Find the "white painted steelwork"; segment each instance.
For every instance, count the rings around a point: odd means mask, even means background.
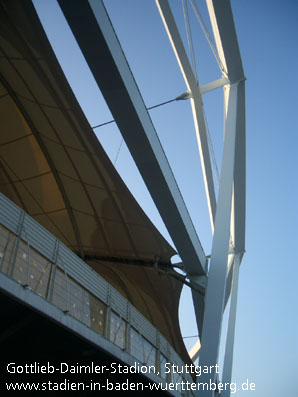
[[[210,155],[208,147],[207,132],[203,108],[203,103],[198,81],[195,76],[188,58],[181,38],[172,13],[168,1],[156,0],[157,5],[174,51],[188,90],[191,93],[190,97],[192,110],[196,132],[198,142],[205,187],[207,194],[207,199],[212,230],[213,229],[216,207],[216,202]]]
[[[228,332],[223,373],[223,382],[231,382],[233,347],[239,266],[245,250],[245,111],[244,74],[229,0],[207,0],[207,5],[217,48],[217,52],[222,70],[222,78],[199,88],[193,73],[169,5],[168,0],[156,0],[156,2],[190,95],[193,114],[199,146],[207,199],[212,227],[214,232],[206,292],[205,291],[203,326],[199,331],[201,338],[201,345],[197,343],[197,347],[191,350],[192,359],[196,359],[200,348],[200,365],[214,366],[218,363],[218,359],[223,315],[226,299],[230,293],[229,286],[227,282],[228,270],[233,271],[232,293]],[[212,171],[207,140],[202,98],[201,94],[224,85],[225,114],[224,149],[217,203],[215,199]],[[202,374],[199,382],[217,382],[215,371],[213,374]],[[195,393],[199,396],[214,396],[214,391],[205,389]],[[228,259],[232,253],[231,267],[229,270]],[[230,392],[225,390],[225,397],[229,396]],[[195,306],[199,304],[193,296]],[[198,324],[202,321],[197,319]]]

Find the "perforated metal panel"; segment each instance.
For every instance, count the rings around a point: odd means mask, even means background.
[[[69,249],[61,243],[59,245],[57,262],[59,267],[75,280],[76,280],[84,287],[106,304],[108,301],[108,283],[97,273],[92,269],[83,261]]]
[[[4,226],[9,230],[14,233],[17,233],[20,221],[22,210],[18,207],[1,193],[0,194],[0,221],[3,226]]]
[[[130,315],[131,321],[132,326],[133,326],[140,331],[140,332],[145,338],[156,346],[157,341],[156,340],[156,330],[154,326],[139,312],[138,312],[136,308],[132,306],[131,309]]]
[[[128,318],[128,303],[126,299],[116,290],[113,288],[111,288],[111,308],[113,309],[120,314],[121,317],[127,320]]]
[[[30,246],[34,248],[40,253],[52,262],[54,260],[55,246],[57,239],[37,222],[32,218],[26,214],[24,220],[22,228],[21,236],[22,240],[28,242]]]
[[[169,345],[167,341],[163,336],[163,335],[160,334],[160,350],[168,359],[169,353]]]
[[[134,308],[136,307],[131,306],[130,311],[130,321],[131,325],[135,327],[137,330],[138,328],[138,313],[136,309]]]

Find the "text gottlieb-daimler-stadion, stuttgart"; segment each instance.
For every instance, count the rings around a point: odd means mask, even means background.
[[[7,365],[7,372],[15,374],[45,374],[58,373],[65,374],[63,373],[76,374],[99,374],[108,373],[112,374],[129,373],[140,373],[144,374],[153,373],[157,373],[155,366],[147,366],[136,363],[134,365],[130,366],[114,362],[109,365],[99,365],[93,362],[88,365],[72,364],[71,365],[65,362],[62,362],[58,365],[53,365],[49,362],[45,364],[41,364],[37,362],[22,365],[12,362]],[[183,374],[187,373],[192,374],[196,374],[196,376],[200,376],[203,374],[219,373],[219,365],[212,366],[188,365],[179,366],[171,363],[164,363],[164,369],[165,373],[176,373]]]

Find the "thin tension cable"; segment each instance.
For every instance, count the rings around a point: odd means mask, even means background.
[[[183,339],[192,338],[196,338],[200,336],[198,335],[194,335],[192,336],[184,336]]]
[[[147,108],[145,109],[149,110],[165,105],[175,101],[186,99],[190,98],[188,93],[185,93],[171,100],[166,101],[156,105]],[[96,125],[97,126],[93,126],[90,128],[94,129],[110,124],[115,122],[114,118],[113,120],[108,121],[104,123]]]

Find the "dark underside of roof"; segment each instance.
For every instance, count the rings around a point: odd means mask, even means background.
[[[182,283],[165,271],[158,271],[156,264],[160,263],[164,269],[171,268],[170,258],[176,253],[150,221],[126,187],[101,146],[78,104],[51,48],[31,1],[0,1],[0,104],[1,124],[0,147],[0,190],[87,262],[118,290],[160,330],[184,360],[188,358],[181,336],[178,320],[178,307]]]

